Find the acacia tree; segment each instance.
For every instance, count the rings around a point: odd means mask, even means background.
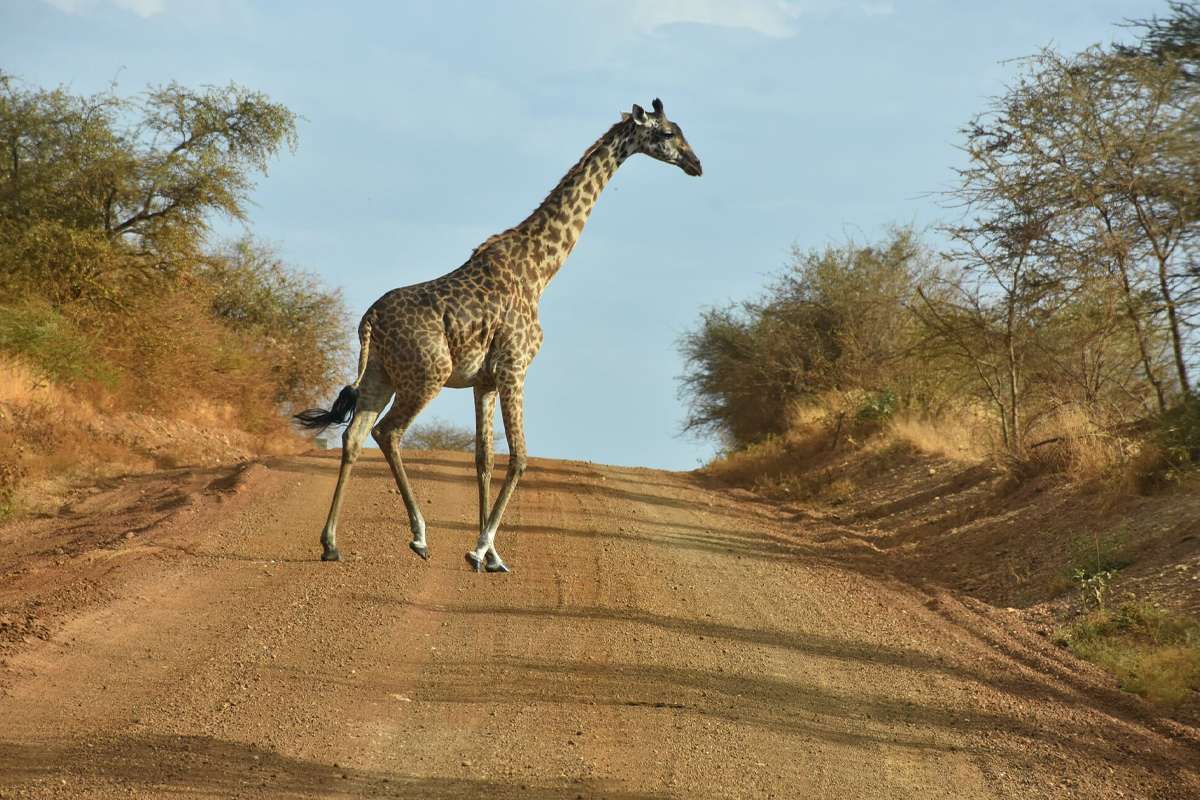
[[[962,363],[976,378],[984,396],[996,410],[1005,447],[1018,454],[1023,449],[1029,381],[1026,370],[1039,317],[1044,317],[1045,285],[1039,279],[1032,220],[1007,231],[992,221],[950,229],[961,249],[952,255],[963,268],[955,280],[943,283],[939,297],[919,288],[920,303],[911,307],[935,340],[940,340],[942,354]]]
[[[283,146],[295,147],[295,114],[261,94],[233,84],[194,90],[174,83],[152,88],[136,99],[120,98],[112,89],[90,96],[76,96],[62,90],[23,89],[12,76],[0,74],[0,185],[0,216],[11,220],[54,219],[74,227],[100,229],[111,237],[136,237],[151,241],[168,227],[183,226],[195,233],[206,231],[208,216],[215,211],[242,220],[248,192],[254,185],[252,174],[266,172],[268,162]]]
[[[1180,87],[1178,63],[1127,56],[1094,48],[1071,58],[1048,50],[1025,62],[1026,71],[1018,82],[972,123],[966,142],[973,166],[964,172],[964,188],[980,164],[1002,169],[1014,179],[993,181],[983,191],[1038,207],[1054,221],[1044,232],[1041,248],[1055,259],[1054,279],[1079,291],[1092,291],[1099,285],[1120,287],[1128,326],[1137,344],[1143,373],[1161,411],[1173,395],[1190,393],[1188,350],[1191,322],[1198,296],[1194,264],[1200,196],[1196,151],[1199,144],[1196,93]],[[1171,380],[1166,376],[1158,344],[1163,337],[1169,343]]]
[[[174,83],[152,89],[132,106],[141,118],[121,131],[120,139],[135,156],[135,166],[103,188],[103,223],[108,234],[151,241],[177,225],[196,231],[206,230],[208,216],[215,210],[237,220],[245,219],[244,208],[253,173],[266,173],[268,161],[284,146],[295,147],[295,115],[284,106],[272,102],[264,95],[233,84],[195,91]]]
[[[233,85],[194,90],[172,83],[134,98],[121,98],[112,90],[80,97],[63,90],[24,89],[12,76],[0,76],[0,240],[12,255],[8,260],[22,269],[5,277],[9,283],[21,281],[60,302],[85,297],[113,299],[115,287],[126,281],[173,274],[192,262],[200,251],[213,213],[242,220],[255,175],[266,171],[268,160],[282,148],[295,146],[295,114],[261,94]]]
[[[937,302],[925,293],[914,309],[930,333],[929,344],[974,377],[981,394],[996,410],[1004,443],[1015,454],[1024,450],[1027,431],[1037,416],[1065,403],[1084,403],[1089,413],[1119,418],[1146,412],[1145,399],[1161,412],[1177,397],[1190,394],[1188,347],[1198,296],[1194,259],[1200,192],[1196,162],[1198,138],[1196,95],[1181,77],[1178,62],[1092,49],[1070,58],[1049,50],[1025,61],[1019,79],[964,131],[967,164],[948,199],[963,212],[960,221],[944,229],[956,247],[949,257],[958,272]]]
[[[295,115],[262,94],[233,85],[192,89],[172,83],[126,99],[111,90],[81,97],[62,89],[32,89],[0,74],[0,324],[0,348],[57,378],[103,373],[116,401],[138,409],[164,410],[193,406],[198,401],[239,409],[244,423],[265,430],[280,425],[279,406],[308,404],[337,378],[345,356],[344,309],[339,293],[324,289],[310,276],[283,264],[270,250],[250,239],[215,248],[209,237],[211,221],[218,215],[244,221],[250,192],[274,154],[295,144]],[[87,357],[69,346],[73,337],[88,342]],[[70,359],[50,358],[47,353],[75,354]]]
[[[1154,16],[1148,19],[1134,20],[1126,24],[1140,33],[1136,44],[1117,45],[1116,52],[1126,56],[1145,58],[1160,62],[1170,61],[1179,66],[1181,79],[1185,81],[1200,81],[1200,3],[1171,0],[1167,4],[1170,12],[1166,17]]]

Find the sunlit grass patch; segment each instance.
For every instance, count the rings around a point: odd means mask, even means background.
[[[1194,619],[1167,611],[1144,602],[1128,602],[1114,609],[1096,609],[1086,614],[1059,633],[1059,640],[1080,657],[1097,664],[1115,675],[1122,689],[1141,696],[1159,705],[1177,706],[1200,688],[1200,624]]]
[[[891,419],[888,428],[889,438],[897,442],[909,444],[919,452],[968,463],[981,461],[990,455],[990,443],[985,432],[986,421],[977,413],[967,410],[956,413],[946,413],[936,418],[907,414],[900,414]]]
[[[46,377],[64,385],[81,380],[93,380],[112,385],[114,378],[112,368],[99,357],[89,339],[74,323],[47,305],[28,303],[17,305],[0,305],[0,352],[16,356],[35,368]]]

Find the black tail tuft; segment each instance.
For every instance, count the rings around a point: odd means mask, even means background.
[[[319,432],[334,424],[343,424],[350,421],[358,401],[359,391],[356,387],[348,385],[342,389],[334,403],[329,410],[317,408],[305,410],[295,414],[294,418],[301,427]]]

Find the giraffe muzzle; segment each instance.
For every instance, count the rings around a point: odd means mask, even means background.
[[[702,175],[702,167],[698,158],[690,154],[685,154],[677,165],[688,175],[694,177],[698,177]]]

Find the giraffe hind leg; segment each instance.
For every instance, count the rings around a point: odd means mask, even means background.
[[[431,381],[421,391],[405,397],[397,395],[393,405],[373,429],[372,434],[387,459],[409,516],[412,539],[409,544],[411,550],[425,560],[429,557],[426,536],[426,524],[414,497],[401,457],[400,446],[403,435],[420,410],[435,396],[442,385],[442,381]]]
[[[326,522],[321,535],[322,561],[340,561],[341,557],[336,542],[337,523],[345,491],[353,465],[359,456],[363,444],[373,424],[390,397],[391,391],[381,371],[376,368],[367,370],[360,382],[358,402],[351,420],[343,434],[343,443],[340,468],[337,482]]]

